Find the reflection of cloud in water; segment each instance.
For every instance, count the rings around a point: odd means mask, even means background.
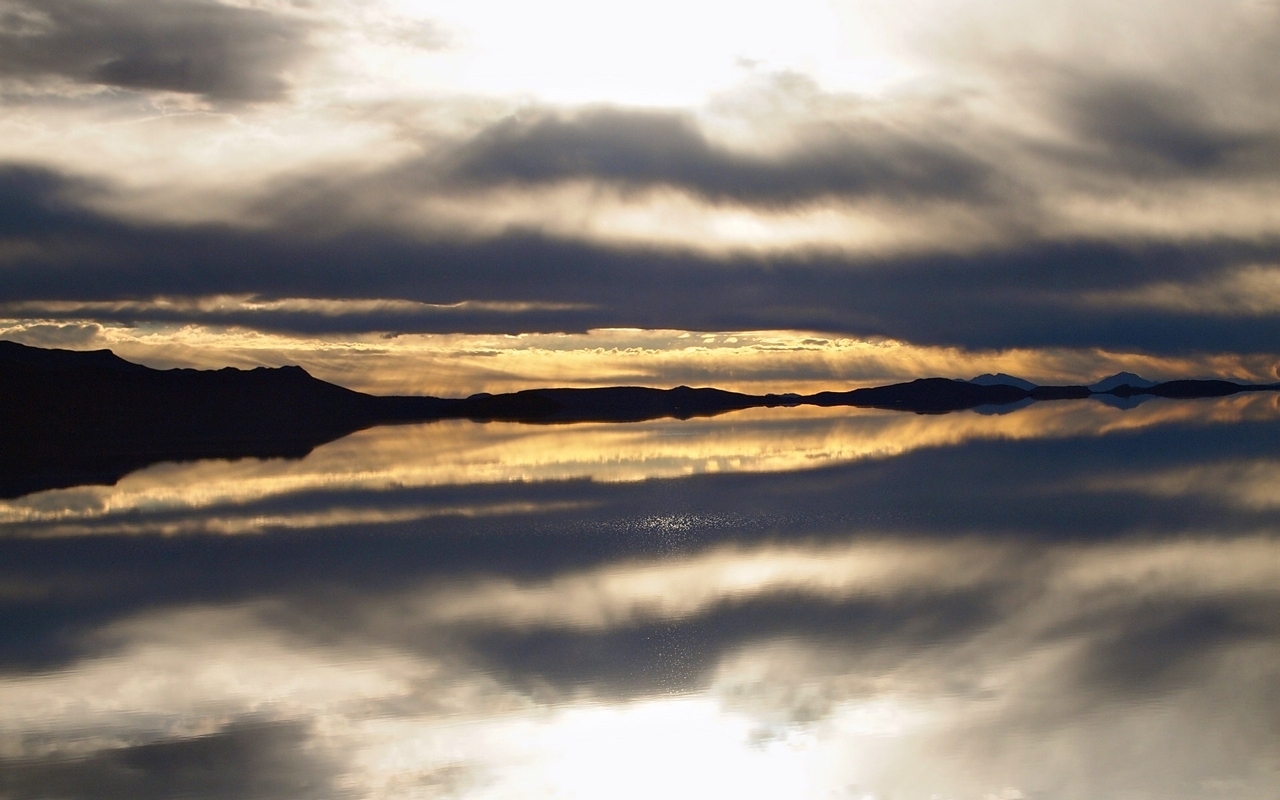
[[[312,513],[303,512],[293,513],[225,515],[200,514],[169,520],[123,521],[94,525],[61,522],[35,531],[36,535],[54,536],[111,535],[162,535],[166,536],[198,534],[233,535],[261,533],[265,531],[347,526],[366,526],[423,521],[443,517],[475,518],[493,516],[565,512],[587,508],[585,503],[560,502],[556,503],[507,503],[452,506],[415,506],[391,509],[363,508],[334,508]]]
[[[558,576],[548,581],[524,584],[506,580],[485,580],[470,586],[450,586],[421,599],[422,613],[443,624],[477,623],[506,626],[540,626],[606,630],[648,618],[679,619],[725,604],[773,593],[833,600],[863,595],[880,597],[913,592],[927,585],[932,592],[955,591],[996,581],[1003,567],[1000,550],[967,543],[904,545],[885,542],[861,542],[845,546],[736,548],[709,551],[680,560],[611,564],[607,567]]]
[[[485,575],[362,598],[348,628],[332,628],[308,596],[280,597],[220,608],[160,609],[114,623],[91,634],[99,652],[64,668],[0,678],[0,758],[10,774],[44,775],[42,764],[95,766],[124,749],[214,737],[282,736],[294,754],[271,768],[332,776],[332,788],[359,797],[665,797],[998,796],[1188,796],[1259,797],[1278,790],[1275,685],[1280,654],[1280,545],[1271,536],[1222,541],[1208,536],[1158,544],[1077,544],[1033,548],[1001,540],[878,542],[840,547],[799,544],[733,549],[569,572],[535,585],[497,584]],[[555,688],[530,682],[487,662],[475,639],[562,626],[583,636],[629,630],[640,617],[660,615],[676,627],[760,601],[786,604],[794,633],[763,636],[748,630],[712,643],[712,670],[676,695],[646,690],[606,700],[585,684]],[[880,631],[874,654],[844,632],[804,624],[824,604],[857,594],[888,617],[902,597],[919,609],[953,603],[957,587],[989,593],[994,613],[980,624],[920,646],[909,621]]]
[[[1280,508],[1280,460],[1266,458],[1184,467],[1141,474],[1133,473],[1111,476],[1104,482],[1090,483],[1090,488],[1104,492],[1122,491],[1147,493],[1163,497],[1200,496],[1216,499],[1228,505],[1258,511]]]
[[[874,410],[797,408],[758,409],[709,419],[661,420],[630,424],[531,425],[453,421],[366,430],[321,447],[301,461],[212,461],[154,466],[128,476],[114,486],[55,490],[0,503],[0,523],[64,523],[66,533],[86,532],[72,524],[78,521],[234,506],[305,492],[376,491],[417,487],[587,479],[599,482],[632,481],[722,472],[783,472],[899,455],[923,448],[952,446],[975,440],[1060,438],[1105,435],[1171,424],[1216,424],[1273,419],[1280,415],[1277,397],[1269,393],[1200,401],[1153,401],[1124,412],[1097,402],[1041,402],[1004,415],[986,415],[970,412],[928,416]],[[323,514],[230,516],[222,522],[164,523],[156,532],[215,531],[238,532],[255,527],[305,527],[361,521],[335,508]],[[379,513],[409,520],[414,512],[404,509],[393,512],[363,512],[371,524]],[[438,513],[496,513],[481,510]],[[126,529],[138,530],[132,517]]]
[[[371,430],[321,448],[305,460],[159,465],[112,486],[64,490],[11,501],[0,578],[0,666],[0,797],[509,798],[683,797],[918,798],[1268,797],[1279,791],[1280,553],[1267,486],[1275,472],[1275,398],[1255,396],[1200,402],[1153,401],[1127,413],[1092,402],[1043,403],[1005,415],[957,414],[933,417],[843,409],[764,410],[700,421],[568,426],[448,424]],[[233,533],[268,529],[264,536],[25,539],[24,534]]]

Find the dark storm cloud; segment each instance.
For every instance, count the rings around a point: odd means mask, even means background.
[[[105,188],[92,182],[62,175],[50,170],[7,165],[0,168],[0,234],[8,237],[30,237],[33,241],[41,236],[57,232],[69,232],[73,228],[85,226],[87,233],[97,226],[93,223],[96,215],[83,209],[80,204],[92,193]]]
[[[44,304],[0,306],[0,318],[11,314],[46,319],[87,319],[131,325],[143,322],[199,323],[203,324],[241,326],[258,330],[309,334],[383,332],[387,339],[413,332],[537,332],[587,328],[586,321],[598,320],[589,307],[545,306],[494,308],[464,303],[450,306],[418,304],[418,308],[395,307],[370,310],[354,309],[333,313],[300,309],[276,309],[256,310],[240,307],[205,309],[195,307],[149,306],[142,302],[112,307],[89,304],[47,308]],[[24,342],[42,346],[92,341],[101,326],[91,323],[76,325],[34,325],[23,329]],[[252,301],[270,302],[270,298],[255,297]]]
[[[281,73],[305,50],[305,24],[262,11],[200,0],[128,0],[119,3],[96,0],[15,0],[0,11],[0,75],[28,80],[57,75],[77,82],[143,90],[163,90],[200,95],[210,100],[226,102],[264,101],[281,97],[288,87]]]
[[[337,770],[306,747],[311,736],[305,726],[295,723],[258,723],[241,721],[210,735],[103,749],[85,755],[65,756],[57,752],[36,758],[0,760],[0,795],[11,800],[88,800],[114,798],[141,800],[178,797],[214,800],[300,800],[343,796],[332,783]]]
[[[1062,94],[1064,116],[1085,146],[1102,146],[1127,171],[1193,175],[1236,167],[1264,167],[1273,172],[1280,168],[1280,137],[1271,129],[1260,130],[1220,120],[1208,103],[1189,90],[1148,81],[1130,80],[1108,80],[1100,81],[1080,81]]]
[[[464,144],[452,155],[449,176],[462,182],[484,185],[539,184],[581,179],[637,188],[665,186],[686,190],[710,200],[785,206],[826,197],[934,197],[980,199],[987,193],[991,170],[984,163],[941,141],[913,137],[868,122],[853,126],[826,125],[788,153],[774,157],[734,151],[708,140],[691,117],[677,113],[601,109],[568,116],[547,112],[533,113],[499,122]]]
[[[83,197],[108,189],[44,170],[13,166],[0,170],[0,301],[91,300],[232,294],[274,297],[389,298],[445,304],[469,301],[546,304],[513,314],[479,308],[443,314],[335,317],[291,313],[255,316],[251,325],[300,329],[494,332],[569,331],[598,327],[674,328],[696,330],[805,329],[968,347],[1092,346],[1166,353],[1197,351],[1271,352],[1280,338],[1280,315],[1246,316],[1085,304],[1086,294],[1139,288],[1156,280],[1198,283],[1247,264],[1280,263],[1280,241],[1217,240],[1126,245],[1097,240],[1017,244],[972,254],[883,257],[791,254],[714,257],[657,249],[574,242],[518,231],[487,239],[424,239],[368,225],[325,234],[283,225],[255,231],[220,225],[150,224],[117,219],[90,209]],[[130,311],[131,318],[145,321],[148,312]],[[174,318],[173,311],[156,310],[157,318]]]

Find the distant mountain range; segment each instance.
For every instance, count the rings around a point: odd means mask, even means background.
[[[986,386],[999,385],[1009,385],[1028,390],[1036,388],[1036,384],[1004,373],[997,373],[995,374],[987,373],[968,380],[969,383]]]
[[[1143,389],[1155,386],[1157,382],[1148,380],[1130,372],[1119,372],[1090,385],[1090,389],[1096,393],[1111,393],[1114,389],[1124,386],[1128,386],[1134,389]]]
[[[298,367],[208,370],[156,370],[121,359],[109,351],[74,351],[43,349],[0,340],[0,497],[12,497],[45,489],[93,483],[112,483],[127,473],[155,462],[206,458],[301,457],[320,444],[375,425],[455,419],[536,423],[627,422],[666,417],[683,418],[714,415],[744,408],[806,405],[870,407],[924,413],[939,413],[1022,402],[1107,396],[1123,399],[1146,395],[1175,398],[1216,397],[1247,391],[1276,390],[1280,385],[1241,384],[1214,380],[1185,380],[1154,383],[1124,372],[1089,386],[1041,386],[1004,374],[979,376],[969,381],[935,378],[841,392],[751,395],[710,388],[647,388],[539,389],[464,398],[371,396],[318,380]]]

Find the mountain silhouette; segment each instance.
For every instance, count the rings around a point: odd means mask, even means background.
[[[155,462],[204,458],[301,457],[320,444],[376,424],[428,417],[445,402],[430,398],[377,398],[317,380],[298,367],[208,370],[156,370],[128,362],[107,351],[82,352],[38,349],[0,340],[0,496],[11,497],[37,490],[89,483],[111,483],[133,470]]]
[[[968,383],[987,386],[992,385],[1010,385],[1029,390],[1035,388],[1036,384],[1021,378],[1002,373],[990,374],[992,373],[985,373],[969,380]]]
[[[157,462],[218,458],[302,457],[319,445],[374,425],[457,419],[535,423],[630,422],[667,417],[685,419],[749,408],[804,405],[876,408],[928,414],[1005,406],[1024,402],[1108,396],[1122,402],[1141,395],[1170,398],[1214,397],[1280,387],[1211,380],[1178,380],[1142,387],[1124,381],[1103,392],[1084,386],[1035,386],[1008,375],[978,376],[987,382],[927,378],[891,385],[809,395],[785,394],[752,395],[709,388],[662,389],[634,387],[536,389],[496,395],[480,394],[461,399],[367,395],[316,379],[299,367],[205,370],[183,369],[157,370],[123,360],[109,351],[75,351],[43,349],[0,340],[0,497],[10,498],[37,491],[86,484],[111,484],[135,470]]]
[[[1109,393],[1114,389],[1125,385],[1137,389],[1144,389],[1156,385],[1155,381],[1149,380],[1130,372],[1119,372],[1090,385],[1090,389],[1096,393]]]

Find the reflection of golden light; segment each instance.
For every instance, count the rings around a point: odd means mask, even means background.
[[[419,506],[391,509],[370,509],[332,508],[313,513],[237,514],[198,514],[174,520],[114,521],[104,525],[64,522],[40,531],[36,535],[61,537],[83,535],[162,535],[166,536],[200,534],[234,535],[262,533],[269,530],[305,529],[336,526],[375,525],[412,522],[442,517],[461,517],[472,518],[516,514],[539,514],[586,509],[587,503],[510,503],[458,506]],[[74,518],[74,513],[67,513],[62,518]]]
[[[273,460],[210,461],[157,465],[127,476],[114,486],[55,490],[0,503],[0,522],[10,524],[72,523],[113,518],[139,511],[155,513],[240,505],[300,492],[372,490],[470,484],[588,479],[607,483],[723,472],[775,472],[808,469],[983,439],[1028,439],[1102,435],[1174,423],[1211,424],[1280,417],[1275,394],[1244,394],[1210,401],[1151,401],[1126,412],[1095,401],[1041,402],[1000,416],[967,412],[930,416],[864,409],[799,407],[749,410],[706,419],[653,421],[625,424],[532,425],[452,421],[369,429],[323,446],[301,461]],[[310,524],[301,517],[259,520],[261,526],[303,527],[324,524],[325,514],[310,512]],[[234,514],[225,526],[243,531],[253,519]],[[423,511],[385,511],[376,513],[425,516]],[[342,509],[331,509],[328,518],[341,525]],[[215,516],[200,529],[213,531],[219,524]]]

